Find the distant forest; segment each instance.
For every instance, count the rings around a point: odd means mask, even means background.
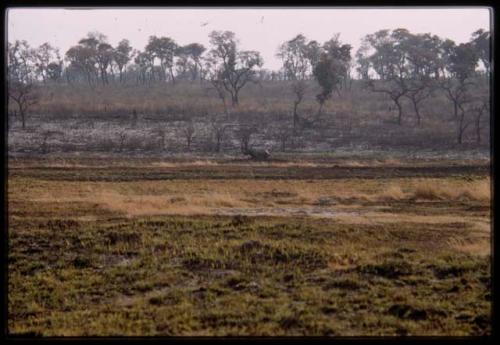
[[[9,128],[17,119],[22,131],[30,120],[44,121],[54,118],[94,117],[104,119],[108,116],[120,115],[135,123],[150,116],[184,122],[177,135],[185,137],[188,149],[196,135],[196,121],[206,121],[213,128],[209,134],[212,149],[220,152],[226,129],[235,121],[241,144],[247,150],[251,134],[272,129],[274,140],[283,151],[297,146],[298,138],[320,132],[323,139],[334,136],[340,138],[353,133],[353,127],[363,128],[367,137],[377,123],[376,132],[383,134],[404,127],[423,128],[414,141],[433,139],[439,136],[460,145],[466,142],[482,144],[489,129],[490,96],[489,85],[491,56],[490,49],[490,33],[481,29],[472,33],[469,42],[458,44],[451,40],[427,33],[415,34],[405,29],[379,30],[364,37],[357,52],[353,53],[351,45],[342,42],[338,33],[323,44],[299,34],[278,46],[276,54],[282,62],[282,67],[275,71],[262,68],[263,60],[259,52],[241,50],[235,33],[228,31],[214,31],[210,33],[210,47],[195,42],[182,46],[169,37],[150,36],[147,44],[142,50],[134,49],[126,38],[113,47],[103,33],[91,32],[61,55],[60,51],[48,43],[32,48],[27,41],[8,42],[7,57],[8,64]],[[402,140],[414,135],[403,132]]]

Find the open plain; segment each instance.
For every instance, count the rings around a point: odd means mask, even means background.
[[[300,157],[280,157],[263,163],[241,159],[209,159],[85,158],[17,158],[8,161],[9,311],[8,325],[10,333],[57,336],[106,335],[331,335],[338,336],[381,335],[484,335],[490,333],[491,275],[490,168],[488,160],[420,159],[352,159],[313,155]]]

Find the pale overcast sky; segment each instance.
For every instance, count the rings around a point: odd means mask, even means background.
[[[115,45],[123,38],[128,38],[134,48],[142,50],[146,46],[149,35],[170,36],[181,45],[197,42],[209,47],[208,33],[214,30],[229,30],[235,32],[243,50],[258,50],[264,58],[264,68],[277,69],[282,65],[275,56],[278,45],[300,33],[321,43],[331,38],[333,34],[340,32],[341,41],[353,45],[352,56],[355,53],[363,36],[381,29],[406,28],[415,33],[430,33],[449,38],[459,43],[468,41],[472,32],[481,28],[490,31],[490,11],[486,8],[472,8],[424,9],[361,9],[357,8],[345,9],[321,8],[302,9],[292,8],[258,8],[236,9],[209,8],[197,9],[142,9],[138,8],[122,9],[63,9],[11,8],[7,13],[8,41],[25,40],[35,47],[47,41],[60,49],[62,54],[90,31],[99,31],[107,36],[110,44]]]

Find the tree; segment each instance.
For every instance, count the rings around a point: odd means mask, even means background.
[[[227,31],[212,31],[209,36],[212,47],[210,54],[211,65],[214,70],[212,74],[222,85],[226,91],[230,94],[233,107],[239,105],[239,91],[250,81],[255,82],[254,77],[256,73],[254,67],[262,67],[263,61],[258,52],[254,51],[238,51],[238,43],[233,32]]]
[[[311,61],[315,57],[315,52],[312,45],[302,33],[292,39],[283,43],[278,49],[276,56],[282,59],[284,72],[287,79],[294,81],[307,79],[310,70],[312,66]]]
[[[113,60],[118,68],[119,72],[119,79],[121,84],[123,81],[123,72],[126,66],[132,58],[133,56],[132,52],[133,50],[129,43],[128,39],[122,39],[118,44],[118,46],[114,49]]]
[[[316,56],[319,49],[315,42],[309,42],[305,36],[300,34],[292,39],[283,43],[279,48],[276,56],[282,59],[283,67],[285,78],[292,81],[291,90],[294,94],[293,111],[293,131],[296,135],[300,119],[298,112],[298,107],[303,100],[307,89],[307,85],[306,80],[312,65],[312,61],[315,61]]]
[[[435,80],[439,79],[440,71],[439,73],[441,63],[440,58],[440,45],[443,43],[439,37],[428,34],[418,34],[416,35],[409,35],[405,49],[409,72],[408,91],[405,95],[411,102],[416,116],[418,125],[421,125],[421,117],[420,106],[423,101],[429,97],[435,88]]]
[[[306,81],[302,80],[297,80],[299,81],[294,82],[291,87],[293,94],[294,92],[295,98],[293,104],[293,130],[294,134],[297,134],[297,128],[299,124],[300,118],[297,110],[304,97],[307,90],[307,86]]]
[[[201,76],[202,74],[202,68],[201,57],[203,53],[206,49],[203,45],[196,43],[193,43],[183,46],[177,48],[176,52],[176,56],[178,57],[176,64],[178,66],[177,73],[177,78],[181,77],[194,81],[198,79],[202,80]]]
[[[187,149],[190,150],[192,141],[194,137],[195,133],[195,129],[193,124],[192,121],[188,121],[182,129],[182,133],[186,141]]]
[[[405,29],[397,29],[392,31],[388,30],[380,30],[373,34],[366,35],[363,40],[363,43],[357,55],[359,65],[363,67],[361,71],[368,87],[374,92],[383,93],[389,96],[396,106],[398,110],[398,124],[402,125],[403,108],[402,107],[402,97],[408,93],[409,89],[410,72],[407,57],[407,50],[410,45],[411,34]],[[378,79],[370,78],[369,73],[370,69],[376,72]]]
[[[282,122],[278,122],[278,127],[274,129],[273,133],[276,138],[280,143],[280,148],[283,153],[284,151],[285,153],[287,144],[290,138],[293,133],[293,128],[290,127],[289,124]]]
[[[149,82],[150,80],[151,82],[154,78],[153,68],[154,66],[154,59],[150,53],[146,51],[143,52],[137,51],[134,52],[135,57],[134,61],[136,65],[138,70],[138,74],[137,78],[139,83],[145,84],[148,79],[147,75],[149,70],[150,72]]]
[[[26,41],[15,41],[13,44],[9,43],[8,45],[7,58],[8,56],[7,67],[8,84],[7,86],[9,98],[17,105],[18,111],[22,121],[22,128],[25,129],[26,116],[30,107],[38,102],[39,97],[36,90],[34,74],[36,69],[34,52]]]
[[[54,81],[58,81],[61,77],[63,68],[62,61],[61,61],[57,63],[56,62],[52,62],[47,65],[47,78],[50,80]]]
[[[108,74],[107,71],[113,60],[115,53],[111,45],[107,43],[99,43],[97,47],[96,60],[97,64],[98,64],[101,77],[101,82],[102,80],[103,85],[109,84]]]
[[[175,77],[173,72],[174,62],[174,57],[176,53],[177,47],[178,47],[174,40],[168,37],[162,37],[150,36],[148,43],[145,49],[146,53],[147,51],[153,59],[157,59],[160,61],[160,65],[162,72],[160,79],[166,81],[166,72],[168,68],[168,70],[172,81],[175,85]]]
[[[176,72],[177,70],[177,78],[180,79],[187,79],[191,77],[188,75],[190,66],[188,65],[190,64],[189,57],[185,50],[183,46],[176,48],[176,55],[177,59],[175,64],[177,67]]]
[[[37,74],[42,77],[42,81],[46,84],[47,79],[54,79],[49,77],[49,65],[53,66],[52,67],[52,72],[54,72],[55,66],[60,65],[60,58],[58,49],[53,47],[48,43],[46,42],[34,50],[34,57],[36,69]]]
[[[112,47],[107,42],[106,36],[98,32],[89,32],[87,36],[78,41],[78,45],[71,47],[66,53],[66,60],[70,62],[70,66],[74,71],[78,71],[86,76],[89,86],[93,86],[95,80],[97,81],[100,74],[103,84],[107,83],[107,69],[111,62],[113,56]]]
[[[485,68],[487,76],[489,75],[491,62],[490,49],[490,31],[484,31],[483,29],[479,29],[472,34],[471,42],[477,53],[479,58],[483,64]]]
[[[7,59],[8,59],[7,66],[8,80],[26,83],[32,83],[35,79],[35,71],[36,71],[34,59],[35,52],[26,41],[22,40],[22,41],[17,40],[13,43],[8,43]]]
[[[429,82],[425,79],[414,79],[409,81],[408,91],[405,95],[410,101],[412,105],[414,111],[417,118],[417,123],[419,127],[421,124],[421,114],[420,107],[421,103],[431,95],[433,89],[430,86]]]
[[[8,93],[10,98],[16,103],[22,122],[22,128],[25,129],[26,116],[30,107],[38,102],[39,98],[34,83],[30,82],[14,81],[10,81],[8,87]]]
[[[226,90],[224,86],[223,82],[220,78],[219,70],[215,67],[212,60],[207,60],[205,66],[205,71],[206,73],[205,77],[210,81],[212,87],[217,93],[218,98],[220,99],[223,105],[224,112],[226,116],[229,116],[229,111],[227,106],[226,97]]]
[[[220,153],[221,145],[226,135],[226,131],[229,127],[229,125],[222,120],[224,119],[220,119],[215,115],[210,118],[212,131],[215,141],[215,151]]]
[[[470,79],[475,70],[477,64],[478,58],[470,44],[461,44],[458,46],[454,45],[447,62],[446,69],[449,76],[446,76],[440,79],[440,86],[445,92],[446,97],[453,103],[453,118],[457,120],[459,113],[460,105],[467,103],[467,96],[468,88],[473,85],[472,81]]]
[[[478,104],[474,106],[472,110],[475,114],[474,122],[475,126],[476,139],[476,143],[479,144],[481,143],[481,132],[483,124],[484,115],[488,114],[489,112],[489,100],[483,100],[478,103]]]
[[[453,46],[451,50],[446,68],[450,76],[442,78],[440,82],[440,87],[444,90],[447,97],[453,104],[453,118],[455,119],[457,127],[457,140],[458,144],[462,144],[464,134],[471,122],[467,121],[466,116],[468,112],[465,106],[473,100],[469,89],[475,84],[470,78],[475,74],[475,69],[477,65],[479,58],[472,44],[470,43],[463,43],[457,46]]]
[[[339,87],[348,79],[348,69],[351,58],[350,51],[352,47],[348,44],[342,44],[339,40],[339,33],[323,45],[323,51],[320,56],[319,60],[314,67],[313,73],[321,88],[320,93],[316,96],[319,106],[316,120],[319,120],[324,103],[330,98],[334,89],[339,94]]]

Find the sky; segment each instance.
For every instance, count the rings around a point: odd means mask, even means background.
[[[321,43],[327,41],[336,33],[340,33],[340,40],[353,46],[352,53],[353,57],[359,47],[362,37],[381,29],[405,28],[414,33],[430,33],[451,39],[458,43],[467,42],[470,38],[471,33],[479,29],[490,30],[490,13],[487,7],[470,7],[468,8],[415,8],[411,9],[379,8],[343,8],[246,8],[242,9],[214,8],[155,8],[104,9],[10,8],[7,12],[7,23],[8,41],[25,40],[32,46],[38,46],[45,42],[59,48],[62,55],[89,32],[96,31],[103,33],[108,37],[108,42],[114,46],[123,38],[127,38],[135,49],[142,50],[151,35],[171,37],[180,45],[198,42],[209,48],[209,33],[214,30],[227,30],[235,32],[242,50],[258,50],[264,59],[264,68],[273,70],[281,68],[281,61],[275,56],[279,45],[300,33]]]

